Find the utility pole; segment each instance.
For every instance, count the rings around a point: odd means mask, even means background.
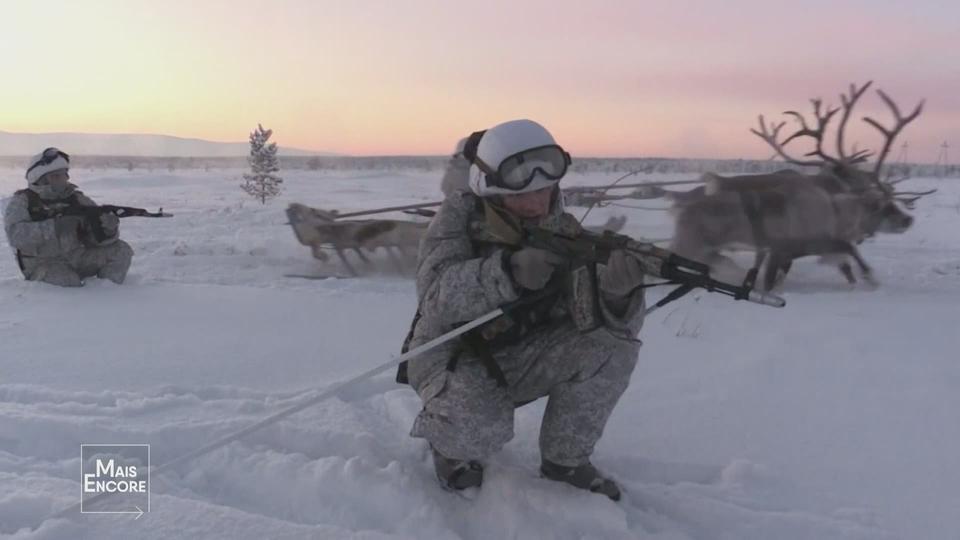
[[[903,176],[907,176],[909,171],[908,163],[907,165],[909,145],[905,140],[901,146],[900,151],[893,163],[887,172],[887,176],[888,180],[896,174],[899,174]]]
[[[935,167],[935,170],[938,177],[946,176],[949,163],[948,152],[949,146],[946,140],[941,144]]]
[[[906,164],[908,157],[909,143],[905,141],[901,146],[900,152],[896,160],[895,159],[895,163]]]

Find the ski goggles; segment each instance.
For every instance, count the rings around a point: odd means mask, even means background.
[[[69,163],[70,159],[69,155],[55,147],[49,147],[43,151],[39,160],[31,165],[27,172],[28,174],[34,168],[48,165],[60,157],[61,157]]]
[[[522,190],[531,184],[538,174],[546,179],[556,181],[560,180],[566,173],[571,161],[570,155],[558,145],[546,145],[525,150],[509,156],[502,161],[496,171],[477,157],[473,161],[486,175],[486,184],[490,187],[498,187],[510,190]]]

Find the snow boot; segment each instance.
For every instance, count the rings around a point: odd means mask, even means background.
[[[433,460],[437,477],[443,487],[450,490],[462,490],[473,487],[480,487],[483,479],[483,466],[480,462],[448,458],[433,449]]]
[[[543,477],[551,480],[564,482],[578,488],[605,495],[614,501],[619,501],[621,497],[620,487],[611,479],[604,476],[590,463],[574,467],[569,467],[556,464],[544,459],[541,466],[541,473]]]

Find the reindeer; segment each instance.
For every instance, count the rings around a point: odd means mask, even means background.
[[[921,113],[923,102],[904,118],[894,102],[881,90],[876,91],[894,113],[896,123],[890,130],[868,116],[864,121],[881,131],[886,140],[872,171],[862,171],[856,166],[866,161],[872,153],[865,150],[846,153],[843,141],[844,131],[853,107],[869,86],[869,82],[859,88],[851,84],[850,95],[841,95],[843,114],[837,133],[837,158],[823,151],[823,139],[827,124],[841,108],[822,109],[822,100],[811,99],[817,126],[811,127],[800,113],[785,111],[800,124],[800,129],[781,142],[778,135],[785,123],[767,124],[763,116],[759,116],[759,129],[750,130],[765,141],[786,161],[795,165],[819,167],[819,171],[811,176],[791,169],[767,174],[727,177],[707,173],[704,178],[705,185],[685,193],[671,193],[677,225],[673,248],[678,253],[714,265],[730,261],[719,252],[730,247],[746,247],[757,251],[757,267],[766,253],[769,257],[763,286],[768,289],[773,286],[779,272],[786,273],[794,259],[809,255],[841,255],[844,259],[839,268],[850,284],[856,281],[846,257],[854,258],[867,281],[872,281],[872,272],[854,245],[877,232],[901,233],[911,226],[913,219],[898,207],[898,202],[911,206],[923,193],[896,193],[891,184],[880,180],[881,169],[895,138],[903,128]],[[811,137],[816,147],[806,155],[818,160],[798,160],[787,154],[783,146],[799,137]]]
[[[416,250],[428,224],[424,222],[373,219],[336,221],[337,214],[296,203],[292,203],[286,211],[289,220],[300,243],[310,247],[314,256],[321,261],[328,261],[328,255],[324,250],[332,247],[344,265],[353,276],[358,274],[343,252],[347,249],[353,250],[365,264],[372,264],[360,248],[372,251],[378,248],[384,247],[399,272],[403,272],[403,264],[391,249],[399,251],[401,256],[405,256],[409,250]]]

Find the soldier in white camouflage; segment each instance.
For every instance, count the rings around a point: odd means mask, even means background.
[[[484,460],[512,438],[515,407],[543,396],[548,398],[540,432],[541,472],[544,476],[620,500],[620,487],[591,464],[590,457],[616,404],[627,387],[638,356],[640,343],[636,338],[644,318],[643,278],[639,262],[624,251],[613,251],[607,264],[597,268],[599,294],[592,300],[603,321],[599,328],[580,332],[570,317],[582,299],[571,297],[563,283],[570,278],[564,260],[552,252],[523,246],[518,233],[524,223],[572,235],[581,229],[576,219],[563,211],[559,183],[571,160],[544,127],[530,120],[514,120],[472,135],[457,158],[469,163],[468,189],[450,189],[420,246],[417,275],[418,311],[405,347],[413,348],[503,305],[535,295],[544,297],[527,308],[492,321],[463,340],[446,344],[409,361],[404,374],[423,400],[423,409],[413,425],[412,436],[425,438],[432,448],[436,474],[445,488],[458,489],[481,486]]]
[[[119,239],[119,218],[113,213],[83,215],[63,215],[68,208],[96,206],[95,202],[81,192],[69,180],[70,156],[56,148],[49,148],[31,159],[26,172],[28,187],[15,193],[6,206],[4,213],[4,228],[10,245],[15,251],[19,267],[27,280],[44,282],[61,286],[80,287],[85,279],[94,276],[120,283],[124,281],[134,253],[128,244]],[[101,239],[94,236],[91,219],[99,220],[95,227],[102,233]]]

